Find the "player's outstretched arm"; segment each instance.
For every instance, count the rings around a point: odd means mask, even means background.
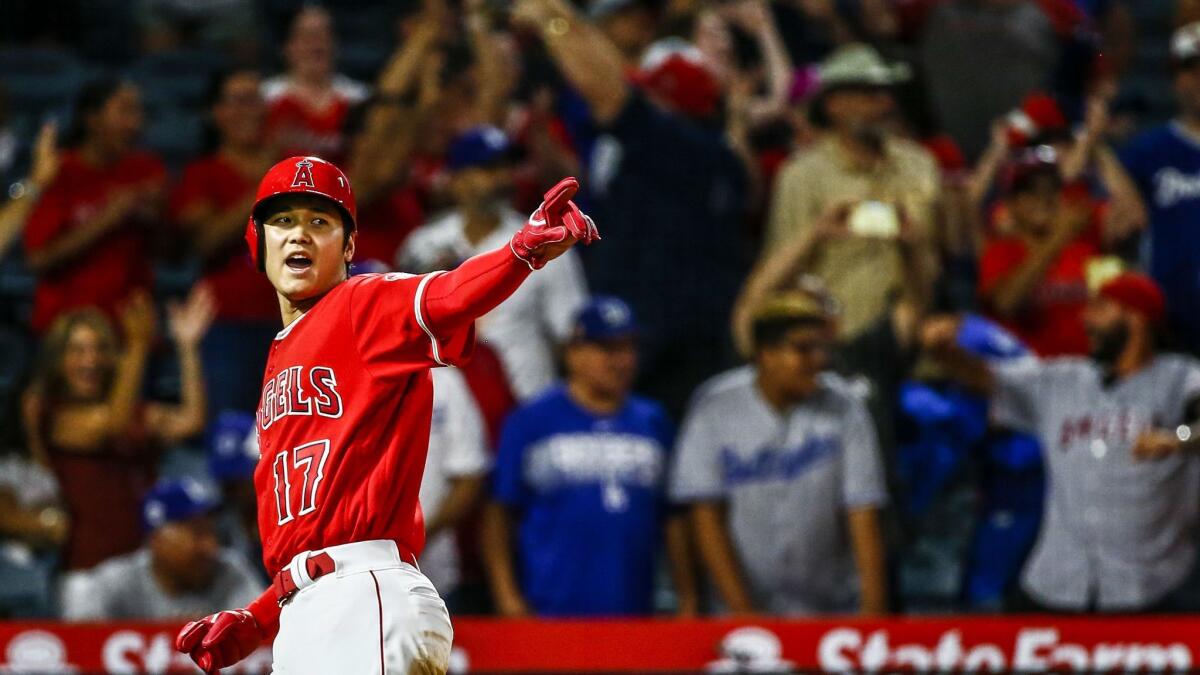
[[[457,330],[493,309],[514,292],[530,273],[563,254],[578,241],[588,245],[600,237],[593,221],[579,210],[571,198],[579,188],[575,178],[565,178],[547,192],[543,202],[529,218],[524,227],[515,234],[507,247],[472,257],[453,270],[437,275],[430,280],[424,296],[424,314],[431,324],[434,332],[443,334]]]
[[[280,611],[273,587],[269,587],[245,609],[223,611],[189,623],[182,628],[176,638],[175,645],[176,650],[189,655],[200,669],[210,674],[239,662],[258,648],[272,639],[277,631]]]

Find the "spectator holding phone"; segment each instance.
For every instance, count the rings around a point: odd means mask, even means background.
[[[839,48],[821,66],[821,88],[810,109],[815,122],[825,130],[819,140],[798,152],[783,168],[778,177],[768,225],[767,250],[810,232],[828,208],[841,203],[856,204],[848,216],[850,235],[827,242],[812,266],[812,272],[823,279],[842,306],[842,339],[856,336],[886,311],[890,299],[902,285],[902,263],[895,238],[902,218],[911,219],[915,241],[925,241],[939,193],[940,178],[935,159],[917,144],[892,135],[889,123],[896,105],[890,88],[908,77],[905,67],[886,63],[872,47],[856,43]],[[928,257],[927,268],[935,263],[921,242],[919,256]]]
[[[1062,192],[1062,181],[1054,151],[1047,145],[1023,153],[1008,169],[1005,181],[1005,205],[1013,233],[990,241],[985,247],[980,264],[979,293],[981,302],[989,314],[1041,356],[1082,355],[1088,353],[1088,340],[1083,321],[1083,312],[1088,301],[1087,263],[1100,254],[1096,245],[1083,235],[1092,223],[1092,205],[1086,193],[1074,195]]]

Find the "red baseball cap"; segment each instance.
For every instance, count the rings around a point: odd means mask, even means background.
[[[634,81],[647,90],[661,97],[678,112],[693,117],[708,117],[714,113],[721,98],[720,88],[716,78],[706,65],[702,54],[696,47],[678,38],[666,38],[651,45],[633,77]]]
[[[1010,146],[1021,147],[1051,137],[1068,133],[1068,122],[1056,100],[1048,94],[1037,92],[1028,95],[1017,110],[1012,111],[1007,118],[1007,135]]]
[[[1107,282],[1099,290],[1097,295],[1112,300],[1127,309],[1140,313],[1153,325],[1161,324],[1165,316],[1165,296],[1157,283],[1146,275],[1134,272],[1123,272]]]

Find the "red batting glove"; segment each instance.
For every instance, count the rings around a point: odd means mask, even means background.
[[[509,245],[516,257],[528,264],[531,269],[540,269],[548,262],[564,252],[577,241],[589,244],[599,239],[599,233],[592,219],[583,213],[571,199],[578,190],[578,181],[572,177],[563,179],[546,193],[542,203],[529,218],[525,226],[515,234]]]
[[[178,651],[189,654],[198,667],[206,673],[211,674],[236,663],[250,654],[266,640],[267,635],[248,609],[240,609],[221,612],[187,624],[176,637],[175,647]]]

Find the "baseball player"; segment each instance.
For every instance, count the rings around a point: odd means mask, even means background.
[[[270,588],[245,608],[220,612],[185,625],[175,642],[208,674],[237,662],[262,644],[272,643],[275,673],[443,673],[447,668],[453,634],[445,605],[430,582],[414,564],[424,545],[425,529],[418,494],[427,451],[432,402],[431,367],[464,362],[472,350],[475,320],[512,294],[531,273],[567,251],[577,240],[588,244],[599,237],[594,225],[570,200],[579,186],[572,177],[561,181],[506,246],[468,259],[453,271],[416,275],[396,273],[347,276],[355,245],[356,205],[348,178],[335,165],[316,157],[290,157],[271,168],[262,180],[246,231],[251,257],[277,290],[284,326],[270,349],[257,422],[260,452],[255,479],[264,564],[275,580]]]
[[[1124,273],[1104,284],[1090,301],[1084,314],[1092,357],[1028,358],[987,364],[966,354],[953,342],[958,329],[954,319],[934,319],[923,330],[922,343],[943,359],[958,379],[993,395],[992,417],[1005,426],[1035,434],[1040,439],[1046,468],[1046,504],[1036,544],[1022,572],[1017,610],[1095,611],[1113,612],[1169,610],[1195,561],[1200,497],[1200,458],[1196,454],[1200,414],[1200,362],[1186,356],[1156,353],[1154,332],[1166,316],[1162,290],[1144,274]]]

